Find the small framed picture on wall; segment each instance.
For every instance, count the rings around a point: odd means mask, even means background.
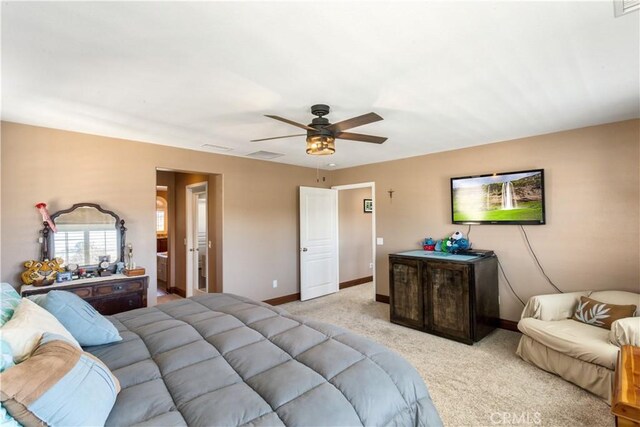
[[[364,199],[363,202],[363,207],[364,213],[372,213],[373,211],[373,203],[372,199]]]

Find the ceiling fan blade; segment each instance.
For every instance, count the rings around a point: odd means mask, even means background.
[[[252,142],[256,142],[270,140],[286,138],[302,136],[306,136],[307,135],[305,132],[304,134],[300,134],[283,136],[273,137],[260,139],[256,139],[249,141]]]
[[[307,130],[316,131],[316,129],[312,127],[292,121],[278,116],[272,115],[265,115],[265,116],[276,120],[281,121],[294,126]]]
[[[336,123],[330,125],[325,128],[329,130],[335,132],[339,132],[356,127],[375,122],[379,121],[384,119],[376,113],[371,112],[371,113],[366,114],[349,119]]]
[[[382,137],[362,134],[352,133],[346,132],[343,132],[335,134],[335,138],[356,141],[374,143],[380,144],[384,143],[387,139],[386,137]]]

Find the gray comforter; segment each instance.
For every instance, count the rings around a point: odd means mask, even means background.
[[[441,422],[422,379],[409,363],[383,346],[334,326],[292,316],[281,309],[229,294],[210,294],[110,316],[123,338],[122,342],[86,349],[106,363],[120,381],[122,389],[106,425],[122,426],[133,425],[246,426],[315,425],[319,426],[366,425],[440,426]]]

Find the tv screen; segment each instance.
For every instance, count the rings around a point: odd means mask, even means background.
[[[512,224],[537,225],[545,223],[544,176],[544,169],[535,170],[492,174],[466,177],[451,178],[451,190],[452,220],[454,224]]]

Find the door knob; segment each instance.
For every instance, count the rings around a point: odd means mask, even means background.
[[[303,252],[307,252],[308,250],[306,247],[305,248],[301,248],[302,253]]]

